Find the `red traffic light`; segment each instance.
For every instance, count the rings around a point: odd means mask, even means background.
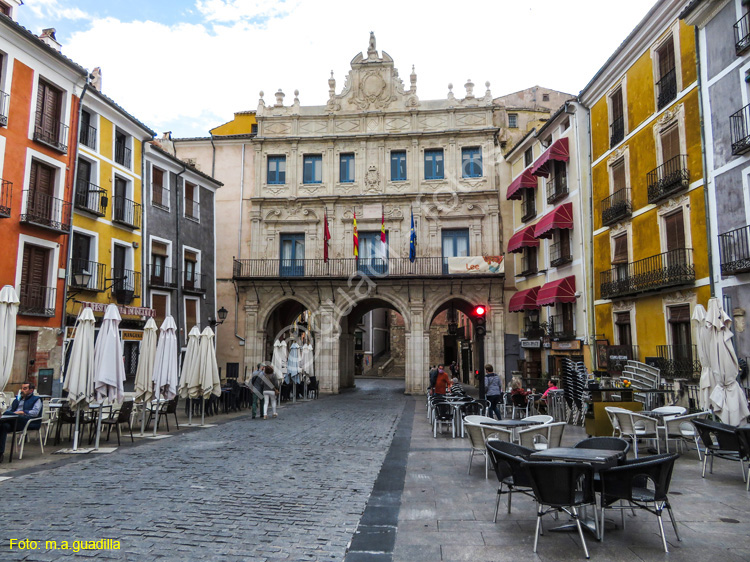
[[[479,305],[474,308],[474,315],[477,316],[484,316],[486,312],[486,308],[481,305]]]

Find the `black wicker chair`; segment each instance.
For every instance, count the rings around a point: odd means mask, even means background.
[[[743,460],[744,457],[739,438],[736,432],[737,427],[709,420],[703,420],[697,419],[692,421],[697,431],[704,446],[705,452],[703,460],[702,477],[705,477],[706,466],[709,456],[711,460],[710,465],[710,473],[713,473],[713,463],[714,457],[740,462],[743,481],[747,480],[746,479]]]
[[[488,439],[486,446],[489,457],[498,479],[499,485],[497,493],[495,512],[493,522],[497,521],[501,496],[508,493],[508,513],[511,513],[511,505],[512,495],[514,491],[533,497],[531,483],[528,473],[521,467],[535,451],[512,443],[498,440]],[[504,485],[507,490],[502,490]]]

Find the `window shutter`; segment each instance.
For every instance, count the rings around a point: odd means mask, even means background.
[[[663,163],[666,163],[680,154],[679,130],[676,125],[669,128],[668,130],[661,134],[661,139]],[[665,172],[668,172],[674,171],[670,169]]]
[[[627,238],[627,234],[614,238],[614,251],[613,256],[611,262],[614,265],[620,264],[624,264],[628,263],[628,255]]]
[[[669,307],[669,323],[690,323],[690,305],[681,305],[677,306]]]
[[[22,285],[46,286],[48,274],[48,262],[47,258],[48,250],[34,245],[25,244],[22,265]]]
[[[157,255],[164,256],[168,256],[168,248],[166,244],[158,242],[152,242],[152,254]]]
[[[622,91],[620,87],[611,95],[612,119],[613,122],[623,117],[623,104]]]
[[[624,160],[620,158],[612,167],[612,173],[614,193],[626,187],[626,182],[625,167]]]
[[[668,251],[685,248],[685,236],[683,220],[683,212],[681,209],[678,211],[665,217],[665,222],[667,246]]]
[[[630,325],[630,312],[621,312],[615,314],[615,325]]]

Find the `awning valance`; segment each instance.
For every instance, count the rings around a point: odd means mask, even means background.
[[[509,186],[506,195],[506,199],[511,200],[518,200],[522,199],[521,189],[535,189],[538,185],[538,178],[531,173],[531,169],[525,169]]]
[[[541,176],[545,177],[549,176],[548,166],[550,162],[555,160],[567,162],[569,159],[568,137],[563,137],[552,143],[552,144],[534,163],[531,169],[531,173],[536,176]]]
[[[537,303],[537,298],[540,287],[536,287],[516,292],[510,299],[508,308],[509,312],[521,312],[531,310],[537,310],[541,307]]]
[[[530,225],[513,235],[510,239],[508,243],[507,251],[513,253],[520,252],[525,247],[539,247],[539,240],[534,237],[534,231],[535,227],[534,225]]]
[[[551,238],[553,229],[573,229],[573,218],[572,201],[559,206],[547,214],[535,225],[535,238]]]
[[[549,282],[543,285],[539,291],[537,298],[537,305],[542,306],[549,306],[559,302],[564,303],[572,303],[576,302],[575,276],[569,276],[564,278]]]

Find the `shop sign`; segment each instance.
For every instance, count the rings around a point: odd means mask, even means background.
[[[539,349],[541,348],[541,344],[540,340],[521,340],[520,345],[521,343],[521,348]]]
[[[464,257],[448,257],[448,274],[504,274],[504,256],[468,256]]]
[[[551,343],[551,349],[559,351],[578,351],[582,349],[582,340],[572,340],[570,341],[555,341]]]
[[[149,317],[155,318],[155,310],[151,308],[116,305],[121,315]],[[82,306],[91,308],[93,312],[105,312],[108,305],[107,303],[91,302],[87,302],[81,302]]]
[[[139,331],[123,330],[121,333],[121,339],[124,341],[141,341],[143,338],[143,332]]]

